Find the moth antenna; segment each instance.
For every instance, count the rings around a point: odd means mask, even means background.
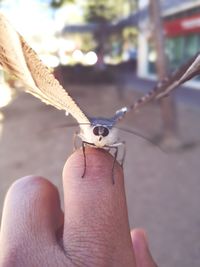
[[[64,123],[66,124],[61,124],[56,126],[56,128],[60,128],[71,127],[78,127],[82,125],[90,125],[90,123]]]
[[[128,110],[128,108],[126,107],[124,107],[120,109],[116,111],[116,112],[112,119],[115,123],[123,119]]]
[[[90,125],[90,123],[79,123],[81,124],[77,123],[67,123],[63,124],[60,124],[55,126],[54,128],[52,127],[45,130],[40,131],[43,133],[44,132],[57,130],[63,128],[67,128],[80,127],[80,125]]]
[[[164,153],[166,153],[166,151],[160,146],[156,143],[154,142],[149,138],[138,132],[134,130],[122,127],[114,126],[116,128],[122,131],[135,135],[135,136],[140,138],[146,141],[152,145],[157,147],[158,149]]]

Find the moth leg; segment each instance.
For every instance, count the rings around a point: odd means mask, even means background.
[[[123,147],[122,158],[120,161],[120,164],[122,168],[125,160],[126,152],[126,145],[125,141],[121,141],[123,142],[115,143],[114,145],[110,146],[107,147],[111,148],[115,148],[121,146]]]
[[[114,177],[114,168],[116,163],[118,152],[118,146],[104,146],[110,150],[111,149],[115,149],[114,156],[114,158],[112,168],[112,180],[113,186],[115,182]]]
[[[126,155],[126,144],[124,140],[123,142],[121,142],[122,147],[123,145],[123,150],[121,162],[120,164],[122,168],[123,168]]]
[[[77,151],[77,141],[76,143],[78,136],[78,132],[75,132],[73,135],[73,153],[76,149]]]
[[[86,173],[86,158],[85,149],[85,145],[86,145],[84,141],[82,143],[82,147],[84,159],[84,168],[82,176],[83,179]]]
[[[82,147],[84,159],[84,168],[82,176],[83,179],[85,177],[87,164],[85,150],[85,146],[88,145],[96,147],[93,143],[85,142],[87,141],[82,141]]]
[[[118,152],[118,148],[119,146],[123,146],[123,152],[121,162],[120,164],[123,169],[124,160],[125,162],[126,150],[125,141],[123,141],[119,143],[115,143],[114,145],[110,146],[104,146],[109,149],[112,149],[110,148],[115,149],[114,158],[112,169],[112,180],[113,184],[115,183],[114,178],[114,169],[117,159]]]
[[[112,147],[114,150],[115,148],[114,157],[112,168],[112,180],[113,186],[115,182],[114,177],[114,168],[116,163],[118,152],[118,147]]]

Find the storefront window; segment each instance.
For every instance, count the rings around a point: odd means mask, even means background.
[[[165,52],[167,57],[168,63],[168,71],[171,72],[177,69],[183,64],[185,63],[191,58],[198,52],[200,52],[200,34],[192,34],[190,35],[180,36],[172,38],[167,38],[165,44]],[[155,65],[156,59],[156,52],[152,44],[150,44],[149,47],[149,56],[148,60],[149,64],[149,73],[154,74],[156,73]]]
[[[197,34],[193,35],[190,35],[185,37],[185,48],[184,50],[185,54],[185,58],[186,60],[194,56],[198,51],[199,49],[200,51],[199,35]]]
[[[185,57],[183,57],[184,53],[185,46],[184,43],[184,37],[176,37],[174,38],[170,38],[166,40],[166,54],[168,58],[169,63],[169,67],[170,71],[172,71],[176,69],[182,64]]]

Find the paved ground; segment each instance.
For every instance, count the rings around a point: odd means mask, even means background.
[[[200,160],[200,150],[199,146],[200,136],[200,106],[194,104],[190,101],[182,101],[179,96],[178,113],[181,139],[186,148],[172,153],[164,153],[159,149],[143,140],[127,133],[122,132],[121,138],[127,142],[127,156],[125,166],[125,179],[130,222],[131,227],[144,227],[148,233],[152,251],[159,265],[163,267],[175,266],[179,267],[200,267]],[[44,105],[33,97],[26,94],[18,94],[12,103],[0,112],[0,170],[1,174],[0,187],[0,210],[2,209],[3,201],[7,189],[15,179],[22,176],[35,173],[48,177],[61,190],[61,173],[63,164],[72,150],[72,134],[74,129],[56,128],[59,125],[72,120],[65,117],[63,113]],[[138,89],[143,83],[136,83],[124,95],[123,100],[118,97],[115,86],[71,86],[71,93],[80,104],[90,115],[112,115],[116,109],[129,103],[138,96]],[[129,114],[123,124],[135,128],[146,136],[151,137],[160,133],[161,123],[158,105],[154,104],[144,108],[139,114]],[[147,87],[152,85],[148,82]],[[135,89],[136,93],[131,89]]]

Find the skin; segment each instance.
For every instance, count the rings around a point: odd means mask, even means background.
[[[7,194],[4,205],[0,237],[0,266],[3,267],[39,267],[43,266],[56,267],[68,266],[107,267],[156,267],[149,251],[146,236],[142,229],[135,229],[130,232],[128,220],[122,168],[116,163],[114,173],[115,177],[115,185],[112,184],[111,169],[113,158],[110,154],[103,150],[91,148],[86,148],[87,165],[86,174],[82,180],[81,176],[83,171],[83,154],[81,150],[75,152],[67,161],[64,167],[63,174],[64,202],[64,215],[61,209],[58,191],[54,185],[44,178],[36,176],[30,176],[19,179],[11,186]]]

